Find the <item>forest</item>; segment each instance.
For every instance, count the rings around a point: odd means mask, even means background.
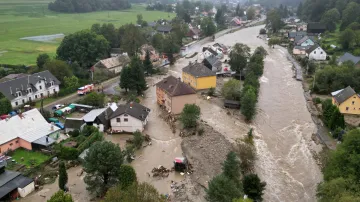
[[[56,12],[69,13],[83,13],[96,11],[105,10],[120,10],[127,9],[131,7],[131,4],[126,0],[57,0],[54,2],[52,2],[48,4],[48,9]]]

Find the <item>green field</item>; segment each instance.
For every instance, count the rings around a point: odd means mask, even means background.
[[[42,53],[47,53],[51,55],[55,55],[56,49],[61,40],[57,40],[54,42],[36,42],[25,40],[20,40],[20,38],[25,37],[56,34],[62,33],[66,35],[82,29],[90,28],[93,23],[112,23],[117,27],[130,22],[135,23],[137,14],[142,14],[145,21],[152,21],[162,18],[166,19],[176,16],[165,12],[153,11],[146,11],[144,5],[132,5],[131,9],[123,11],[104,11],[88,13],[74,14],[67,14],[52,12],[46,8],[50,0],[0,0],[0,64],[21,64],[30,65],[35,64],[36,57]]]

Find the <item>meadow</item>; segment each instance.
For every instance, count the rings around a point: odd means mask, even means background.
[[[128,10],[118,11],[103,11],[87,13],[75,14],[56,13],[48,10],[48,6],[49,0],[0,0],[0,64],[17,64],[34,65],[36,62],[36,57],[43,52],[55,57],[56,49],[61,41],[61,39],[54,40],[53,42],[39,42],[23,40],[19,38],[35,36],[58,34],[62,33],[66,35],[84,29],[89,29],[93,23],[112,23],[117,27],[127,23],[135,23],[137,14],[142,14],[145,21],[153,21],[161,18],[166,19],[173,18],[176,14],[156,11],[146,11],[144,5],[140,5],[132,4],[132,8]]]

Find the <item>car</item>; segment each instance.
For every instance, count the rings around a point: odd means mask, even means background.
[[[52,109],[55,110],[59,109],[65,106],[62,104],[57,104],[53,106]]]

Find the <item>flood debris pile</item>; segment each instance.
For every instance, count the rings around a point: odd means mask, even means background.
[[[168,169],[161,165],[160,166],[156,168],[156,167],[152,169],[153,177],[168,177],[170,172],[174,171],[172,170],[174,169]]]
[[[174,115],[170,113],[166,112],[165,112],[161,114],[160,113],[160,118],[161,118],[169,125],[171,129],[174,134],[176,133],[176,125],[177,117]]]

